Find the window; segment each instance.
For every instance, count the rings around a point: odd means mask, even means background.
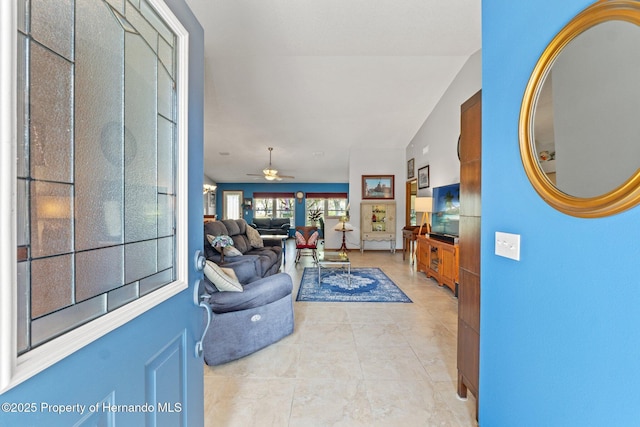
[[[333,218],[341,218],[347,215],[347,207],[348,205],[346,193],[307,193],[305,216],[306,217],[305,222],[306,225],[316,225],[309,219],[309,214],[313,211],[320,210],[322,219]]]
[[[287,218],[294,219],[295,215],[295,202],[294,195],[289,193],[260,193],[256,192],[254,195],[254,218]]]
[[[223,190],[223,219],[242,219],[242,213],[243,191],[229,191]]]

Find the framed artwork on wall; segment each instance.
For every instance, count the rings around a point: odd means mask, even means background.
[[[415,159],[413,158],[407,162],[407,178],[408,180],[414,178],[415,176]]]
[[[394,175],[362,175],[362,199],[387,199],[391,200],[394,199]]]
[[[418,188],[421,189],[425,188],[429,188],[430,185],[429,180],[429,165],[427,165],[417,170],[419,171],[418,172]]]

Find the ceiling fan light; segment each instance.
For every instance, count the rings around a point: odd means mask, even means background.
[[[265,175],[264,179],[265,178],[267,180],[272,181],[276,179],[276,176],[270,175]]]
[[[278,171],[269,167],[264,169],[263,168],[263,173],[266,175],[274,176],[277,175]]]

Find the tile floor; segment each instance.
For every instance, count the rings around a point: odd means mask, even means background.
[[[350,255],[353,267],[378,266],[412,299],[413,304],[393,303],[348,303],[294,302],[295,318],[295,332],[279,342],[240,360],[216,367],[204,366],[205,426],[273,426],[277,427],[342,426],[475,426],[475,401],[470,392],[467,400],[458,399],[456,392],[456,358],[457,300],[448,288],[439,286],[402,260],[402,253],[351,250]],[[310,257],[304,257],[297,266],[293,263],[294,247],[288,246],[285,271],[293,277],[295,298],[304,266],[312,266]]]

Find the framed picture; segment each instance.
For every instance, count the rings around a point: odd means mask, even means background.
[[[244,209],[249,210],[253,209],[252,208],[252,198],[244,198],[244,202],[243,205]]]
[[[394,199],[394,175],[362,175],[362,199]]]
[[[430,186],[429,179],[429,165],[427,165],[417,170],[419,171],[418,172],[418,189],[427,188]]]
[[[415,177],[415,159],[413,158],[407,162],[407,179],[411,179]]]

